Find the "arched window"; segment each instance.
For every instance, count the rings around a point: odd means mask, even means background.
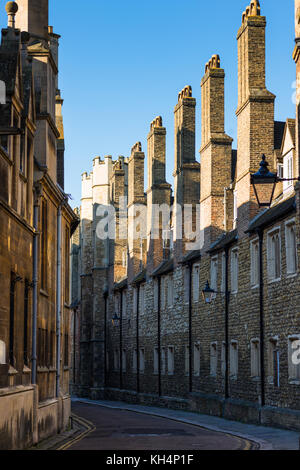
[[[6,346],[4,342],[0,340],[0,364],[6,364]]]

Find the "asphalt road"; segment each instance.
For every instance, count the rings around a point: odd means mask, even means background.
[[[95,426],[95,430],[69,447],[68,450],[166,450],[172,451],[183,450],[251,450],[257,448],[256,444],[241,438],[226,434],[208,430],[191,425],[163,418],[122,410],[111,409],[99,406],[75,402],[72,406],[72,412],[90,422]]]

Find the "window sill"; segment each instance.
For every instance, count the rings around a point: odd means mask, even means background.
[[[44,366],[40,366],[38,367],[37,368],[37,372],[40,373],[48,373],[49,371],[50,370],[46,367]]]
[[[295,385],[300,386],[300,380],[298,379],[289,379],[288,383],[291,385]]]
[[[260,376],[252,376],[251,379],[253,382],[260,382],[261,380]]]
[[[281,277],[279,278],[273,279],[268,281],[268,283],[269,285],[280,282],[281,281]]]
[[[45,297],[48,298],[49,298],[49,294],[47,293],[48,292],[42,289],[40,289],[40,294]]]
[[[293,272],[295,273],[287,273],[287,274],[286,278],[289,279],[294,278],[298,276],[298,272]]]
[[[250,289],[255,290],[259,288],[259,284],[257,284],[250,287],[252,288]]]

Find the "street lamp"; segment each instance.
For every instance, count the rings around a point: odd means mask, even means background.
[[[291,181],[300,181],[300,177],[294,178],[279,178],[276,173],[271,173],[268,169],[269,164],[267,163],[265,155],[262,155],[262,160],[260,164],[260,168],[258,172],[254,174],[251,174],[251,183],[253,186],[255,194],[258,204],[260,208],[265,207],[270,208],[272,203],[276,185],[278,182]]]
[[[212,301],[214,296],[217,292],[211,288],[209,284],[209,280],[208,282],[207,280],[206,285],[202,292],[203,299],[206,304],[210,304]]]
[[[118,327],[120,323],[120,317],[118,317],[117,313],[115,313],[113,318],[112,319],[112,324],[114,327]]]
[[[260,164],[260,168],[258,172],[251,175],[251,183],[253,186],[255,194],[258,204],[260,208],[265,207],[269,207],[271,206],[275,190],[276,184],[279,180],[276,173],[271,173],[268,168],[269,164],[267,163],[265,155],[262,155],[262,160]]]

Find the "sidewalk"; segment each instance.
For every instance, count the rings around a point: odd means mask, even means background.
[[[225,433],[241,437],[255,442],[259,444],[261,450],[299,450],[299,442],[300,434],[296,432],[283,430],[275,428],[254,425],[231,421],[216,417],[189,412],[153,407],[138,405],[134,405],[121,402],[103,401],[95,401],[87,399],[72,398],[72,402],[80,402],[116,409],[124,410],[161,417],[194,425],[211,430]]]

